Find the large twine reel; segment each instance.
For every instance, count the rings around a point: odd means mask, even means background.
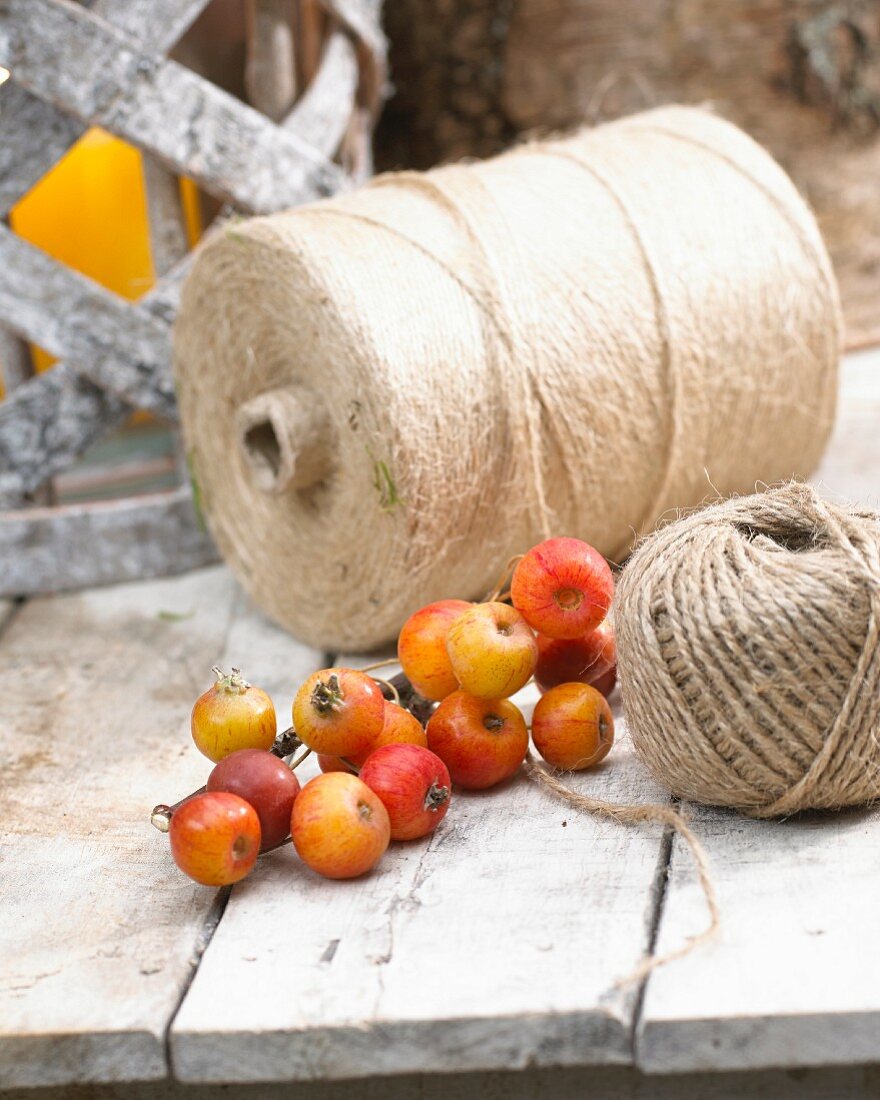
[[[637,752],[660,781],[683,799],[733,807],[760,818],[786,815],[809,808],[831,809],[870,802],[880,797],[880,516],[828,503],[807,486],[794,484],[756,495],[720,503],[669,525],[644,541],[625,568],[615,600],[620,678],[627,721]]]
[[[389,640],[416,606],[444,596],[478,597],[491,586],[505,560],[552,532],[581,536],[616,560],[669,508],[695,505],[711,491],[727,494],[810,471],[822,452],[833,419],[840,333],[837,289],[813,218],[780,168],[742,132],[704,111],[667,107],[559,140],[530,143],[488,162],[380,177],[357,193],[229,227],[204,248],[186,287],[175,334],[181,415],[203,508],[222,553],[259,604],[297,636],[326,649],[368,648]]]

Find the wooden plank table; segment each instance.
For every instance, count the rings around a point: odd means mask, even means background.
[[[596,1096],[677,1098],[877,1096],[880,1081],[880,954],[875,943],[880,813],[864,810],[761,823],[718,810],[694,809],[695,828],[709,849],[724,920],[720,940],[631,987],[617,987],[656,939],[661,951],[678,945],[704,925],[705,912],[687,855],[658,827],[632,829],[573,813],[524,778],[485,794],[458,793],[445,823],[429,841],[393,846],[376,874],[346,884],[319,880],[282,849],[230,892],[196,888],[173,868],[165,842],[147,823],[149,808],[200,785],[208,768],[188,737],[188,714],[214,663],[239,664],[273,695],[283,721],[298,682],[331,659],[292,640],[256,613],[222,566],[182,576],[0,607],[0,1091],[54,1086],[64,1097],[220,1097],[214,1086],[234,1085],[234,1096],[314,1100],[434,1098],[454,1084],[464,1097]],[[880,353],[864,353],[846,362],[839,427],[819,479],[830,491],[877,504],[880,493]],[[607,766],[572,783],[612,800],[665,800],[627,748],[625,734]]]

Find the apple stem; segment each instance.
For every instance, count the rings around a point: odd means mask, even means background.
[[[289,762],[289,767],[293,772],[312,752],[311,748],[306,747],[304,751],[295,759]]]
[[[294,754],[299,748],[303,747],[302,743],[296,733],[294,727],[288,727],[287,729],[276,734],[275,740],[269,751],[274,755],[280,758],[285,758]]]
[[[171,806],[164,804],[159,804],[152,809],[150,818],[151,824],[161,832],[166,833],[169,831],[170,823],[174,812],[195,796],[206,791],[206,786],[202,787],[186,796]]]
[[[339,682],[339,678],[335,672],[331,672],[326,681],[321,680],[315,685],[310,698],[310,702],[319,715],[325,716],[340,708],[344,700],[344,693]]]
[[[392,681],[377,677],[372,677],[380,686],[385,685],[392,694],[393,701],[399,706],[401,703],[401,698],[400,693],[395,685]]]
[[[414,715],[419,722],[424,726],[435,709],[435,704],[417,693],[406,675],[401,671],[389,680],[377,680],[384,695],[394,701],[396,692],[400,705]]]
[[[486,603],[495,602],[509,595],[509,589],[505,594],[505,587],[508,583],[517,565],[524,556],[523,554],[512,556],[506,564],[502,573],[494,586],[481,602]]]
[[[361,672],[368,673],[378,669],[388,667],[399,663],[397,657],[393,657],[360,667]]]

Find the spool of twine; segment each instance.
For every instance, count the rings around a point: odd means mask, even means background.
[[[699,109],[664,108],[557,140],[530,143],[488,162],[380,177],[358,192],[267,218],[231,225],[203,249],[184,291],[175,338],[180,411],[203,510],[223,555],[259,605],[299,637],[322,648],[364,649],[389,640],[417,605],[451,595],[475,598],[490,587],[501,563],[552,532],[580,536],[616,560],[670,508],[696,505],[712,488],[725,495],[811,471],[821,453],[833,419],[840,334],[837,289],[813,218],[780,168],[738,129]]]
[[[794,484],[718,504],[663,528],[640,545],[624,571],[615,601],[620,680],[627,722],[637,752],[657,778],[677,796],[701,803],[733,807],[756,817],[778,817],[809,809],[834,809],[875,801],[880,791],[880,514],[827,503],[806,485]]]

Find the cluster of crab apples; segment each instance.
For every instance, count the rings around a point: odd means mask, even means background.
[[[258,855],[290,841],[305,865],[329,878],[352,878],[374,868],[392,840],[411,841],[433,832],[446,815],[454,789],[483,790],[509,779],[520,769],[529,752],[529,726],[511,697],[534,678],[541,694],[532,715],[531,738],[537,751],[553,768],[584,770],[603,760],[613,744],[613,716],[607,700],[616,676],[616,642],[609,614],[615,585],[608,563],[594,548],[575,538],[554,538],[541,543],[510,564],[498,588],[481,604],[451,598],[426,605],[406,620],[398,639],[398,659],[404,674],[389,682],[372,676],[369,669],[331,668],[314,673],[298,688],[292,707],[293,728],[278,735],[274,706],[265,692],[247,683],[236,669],[228,676],[216,669],[217,682],[194,703],[191,726],[196,747],[215,763],[205,787],[174,807],[156,806],[151,820],[168,835],[174,860],[189,877],[207,885],[229,885],[251,872]],[[321,773],[301,787],[295,769],[310,752],[316,752]]]

